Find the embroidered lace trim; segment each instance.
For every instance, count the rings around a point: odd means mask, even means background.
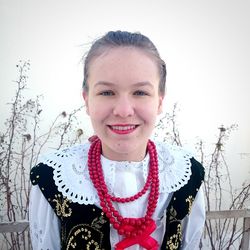
[[[58,190],[66,197],[74,202],[81,204],[93,204],[99,202],[98,196],[89,176],[87,164],[88,151],[90,146],[89,142],[81,145],[77,145],[72,147],[56,151],[43,157],[40,162],[45,164],[53,168],[53,177]],[[156,146],[158,154],[160,186],[160,193],[170,193],[179,189],[187,183],[191,175],[191,164],[190,159],[192,156],[182,148],[164,143],[157,142]],[[130,162],[126,161],[120,162],[112,161],[102,156],[101,159],[106,183],[110,192],[113,192],[113,189],[115,181],[116,171],[119,171],[119,168],[127,168],[131,171],[136,171],[141,170],[145,181],[147,179],[149,158],[147,154],[143,161],[139,162]]]

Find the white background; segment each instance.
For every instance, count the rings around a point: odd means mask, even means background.
[[[38,94],[43,94],[45,98],[43,103],[45,124],[53,120],[58,113],[64,110],[69,111],[80,106],[82,102],[81,94],[82,72],[81,57],[88,48],[92,40],[102,35],[109,30],[118,30],[138,31],[150,37],[158,48],[167,65],[168,74],[167,81],[167,94],[165,100],[165,111],[171,111],[174,103],[178,103],[180,110],[178,119],[181,136],[186,143],[193,144],[197,137],[204,139],[209,147],[214,145],[219,125],[229,126],[234,123],[238,124],[238,130],[233,133],[227,145],[226,151],[235,186],[239,186],[244,179],[249,179],[250,163],[250,110],[249,106],[250,86],[250,0],[244,0],[175,0],[125,0],[87,0],[0,0],[0,96],[1,126],[9,113],[7,103],[13,95],[15,90],[15,85],[12,81],[16,79],[17,75],[16,65],[19,60],[30,60],[31,66],[27,95],[32,97]],[[83,113],[82,119],[86,119]]]

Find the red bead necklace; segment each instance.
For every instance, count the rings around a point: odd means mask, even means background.
[[[150,158],[150,166],[147,179],[143,189],[133,196],[124,198],[116,197],[109,194],[107,186],[105,182],[101,162],[101,140],[97,137],[92,142],[88,155],[88,166],[89,174],[94,186],[96,189],[100,200],[100,204],[104,213],[105,213],[110,222],[120,235],[124,236],[124,239],[120,242],[116,244],[116,250],[124,249],[135,244],[139,244],[145,248],[154,250],[158,249],[158,242],[149,235],[156,229],[156,225],[152,218],[152,216],[156,208],[159,195],[159,189],[158,166],[157,154],[155,146],[153,142],[149,140],[147,146]],[[148,191],[150,189],[149,197],[146,214],[141,218],[123,218],[113,206],[112,202],[123,203],[131,202],[138,199]]]

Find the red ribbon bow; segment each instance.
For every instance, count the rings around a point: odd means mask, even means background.
[[[121,241],[116,244],[115,249],[116,250],[123,250],[133,245],[138,244],[148,250],[158,250],[158,244],[156,240],[152,237],[150,235],[156,228],[156,224],[154,220],[150,219],[148,224],[147,224],[145,229],[141,235],[127,237]],[[132,232],[136,230],[137,230],[136,226],[129,225],[125,224],[127,225],[121,225],[121,229]]]

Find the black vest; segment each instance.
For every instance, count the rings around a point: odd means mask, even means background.
[[[100,249],[107,250],[111,249],[110,242],[110,224],[107,218],[101,209],[94,205],[87,205],[75,203],[63,196],[61,192],[58,191],[53,179],[53,168],[41,163],[32,168],[30,177],[33,185],[37,185],[38,183],[40,189],[60,220],[61,224],[61,250],[82,249],[98,250]],[[182,236],[181,220],[190,213],[192,204],[204,178],[204,169],[200,163],[193,158],[191,158],[191,168],[192,174],[187,184],[175,192],[166,211],[166,229],[163,241],[161,245],[161,249],[168,249],[172,250],[176,249],[180,249]]]

